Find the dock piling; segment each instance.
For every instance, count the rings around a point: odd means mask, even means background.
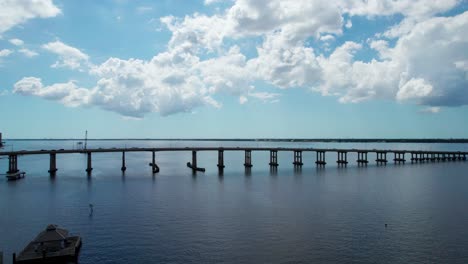
[[[315,162],[317,165],[322,166],[326,165],[325,156],[325,151],[316,151],[316,162]]]
[[[251,150],[245,150],[245,159],[244,166],[247,168],[251,168],[253,166],[251,162],[252,161],[251,158],[252,157],[251,154]]]
[[[155,157],[155,152],[153,149],[152,154],[152,162],[148,165],[150,165],[152,169],[152,173],[154,174],[159,172],[160,168],[159,170],[159,167],[156,162]]]
[[[15,173],[19,171],[18,168],[18,166],[17,155],[9,155],[9,171],[8,169],[7,173]]]
[[[271,166],[275,166],[275,167],[279,165],[277,162],[277,150],[270,150],[270,160],[269,165]]]
[[[217,166],[219,170],[220,171],[221,171],[225,168],[224,161],[224,150],[218,150],[218,162]]]
[[[51,176],[55,175],[57,171],[56,162],[56,153],[50,153],[50,165],[49,169],[48,173],[49,172]]]
[[[340,165],[344,165],[348,164],[347,157],[347,152],[343,151],[338,151],[337,154],[338,155],[337,159],[337,163]]]
[[[294,160],[293,164],[296,166],[301,166],[303,165],[302,158],[302,151],[294,150]]]
[[[127,167],[126,169],[126,162],[125,151],[123,151],[122,154],[122,163],[121,170],[122,172],[126,171]]]
[[[91,152],[87,152],[87,167],[86,171],[88,174],[91,173],[92,169],[93,171],[92,164],[92,154]]]

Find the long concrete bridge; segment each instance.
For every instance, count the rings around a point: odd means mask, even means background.
[[[18,164],[18,156],[33,155],[50,155],[50,164],[49,173],[54,176],[57,171],[56,154],[87,154],[87,160],[86,172],[91,173],[92,169],[92,154],[103,153],[122,153],[121,171],[126,171],[126,160],[125,155],[129,152],[148,152],[152,153],[152,159],[149,164],[153,173],[159,172],[159,167],[156,162],[156,152],[192,152],[192,160],[186,164],[194,171],[204,171],[203,168],[198,167],[197,160],[197,152],[202,151],[216,151],[218,154],[218,162],[217,167],[221,171],[225,168],[224,161],[224,151],[240,151],[245,153],[244,167],[248,168],[252,167],[252,152],[266,151],[270,153],[269,167],[278,167],[278,152],[290,152],[292,155],[292,163],[296,166],[303,166],[303,152],[316,152],[316,157],[315,164],[318,166],[325,166],[327,162],[325,157],[327,152],[334,152],[337,156],[337,164],[341,166],[348,164],[348,153],[356,153],[358,158],[355,162],[359,165],[366,165],[369,161],[368,154],[374,154],[376,164],[385,164],[390,161],[386,156],[393,154],[393,163],[405,163],[407,157],[412,162],[461,161],[466,161],[468,152],[456,151],[428,151],[406,150],[372,149],[347,149],[325,148],[280,148],[258,147],[160,147],[158,148],[110,148],[84,149],[34,150],[6,151],[0,152],[0,156],[8,156],[9,162],[7,173],[15,173],[19,171]]]

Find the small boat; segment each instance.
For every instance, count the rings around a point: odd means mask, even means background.
[[[6,173],[5,175],[9,181],[17,180],[23,178],[24,178],[26,173],[21,171],[17,171],[17,172]]]
[[[47,226],[45,230],[43,231],[21,251],[17,257],[13,253],[13,263],[29,264],[32,263],[77,263],[79,251],[82,243],[80,236],[70,236],[68,230],[60,228],[56,225],[52,224]]]

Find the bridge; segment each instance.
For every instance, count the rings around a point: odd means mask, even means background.
[[[156,152],[192,152],[192,160],[186,165],[194,171],[204,171],[204,168],[198,167],[197,160],[197,152],[204,151],[216,151],[218,154],[218,162],[217,166],[220,172],[225,168],[224,161],[224,151],[231,151],[244,152],[245,157],[244,162],[244,166],[248,168],[252,167],[252,152],[257,152],[262,151],[270,153],[269,166],[276,168],[278,165],[278,152],[290,152],[292,155],[292,163],[296,166],[303,166],[303,152],[315,152],[316,156],[315,165],[324,167],[327,163],[325,157],[327,152],[332,152],[336,153],[337,157],[336,163],[341,166],[348,164],[348,153],[357,153],[357,158],[356,162],[359,166],[369,164],[368,153],[375,155],[375,162],[378,164],[387,164],[388,160],[387,155],[393,154],[393,163],[405,163],[407,156],[411,162],[466,161],[468,152],[456,151],[433,151],[374,149],[347,149],[325,148],[280,148],[258,147],[170,147],[148,148],[134,148],[106,148],[86,149],[32,150],[6,151],[0,152],[0,156],[8,156],[9,161],[7,173],[15,173],[19,171],[18,166],[18,156],[35,155],[49,155],[50,159],[49,173],[54,176],[57,171],[56,158],[56,154],[87,154],[87,160],[86,172],[91,173],[92,169],[92,155],[100,153],[122,153],[121,171],[126,171],[126,153],[135,152],[148,152],[152,153],[152,159],[149,164],[153,173],[159,173],[159,167],[156,162]]]

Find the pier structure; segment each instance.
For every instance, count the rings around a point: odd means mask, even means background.
[[[316,153],[316,161],[315,163],[319,166],[324,166],[326,165],[325,156],[326,151],[324,150],[317,150]]]
[[[358,156],[358,157],[357,161],[358,165],[367,165],[368,163],[367,153],[369,152],[366,151],[359,151],[357,152]]]
[[[49,172],[51,176],[55,175],[58,169],[57,170],[56,161],[56,153],[54,152],[52,153],[50,153],[50,164],[49,169],[48,173]]]
[[[347,157],[347,152],[345,151],[337,151],[338,156],[337,159],[337,163],[340,165],[344,165],[348,164]]]
[[[303,165],[302,156],[302,151],[300,150],[294,150],[294,159],[293,164],[296,166],[301,166]]]
[[[250,149],[246,149],[245,152],[245,159],[244,166],[247,168],[251,168],[253,166],[252,163],[252,158],[251,151]]]
[[[278,148],[256,147],[240,148],[242,147],[226,147],[222,148],[212,147],[185,148],[171,147],[167,148],[112,148],[84,149],[36,150],[6,151],[0,151],[0,156],[8,156],[8,169],[7,173],[15,173],[19,171],[18,164],[18,156],[37,155],[50,155],[49,172],[51,176],[55,175],[57,171],[57,155],[72,154],[86,154],[86,172],[91,173],[93,169],[92,164],[92,155],[102,153],[122,153],[121,171],[126,171],[126,154],[133,152],[151,152],[152,158],[150,166],[153,173],[158,173],[160,169],[156,162],[156,152],[191,152],[192,156],[191,162],[187,162],[187,166],[195,172],[200,171],[205,171],[205,168],[198,167],[197,156],[197,152],[217,151],[218,155],[218,162],[217,167],[221,171],[225,168],[224,155],[226,151],[232,152],[243,151],[245,156],[244,165],[247,169],[252,167],[252,151],[268,151],[270,155],[269,166],[275,168],[279,166],[278,159],[278,152],[290,152],[294,155],[293,164],[298,167],[303,165],[303,152],[316,152],[316,158],[315,162],[317,166],[325,166],[326,162],[325,157],[327,153],[337,153],[337,161],[338,165],[343,165],[348,164],[347,153],[356,153],[358,157],[356,161],[358,165],[364,165],[369,163],[368,157],[368,153],[376,153],[376,163],[380,165],[388,162],[387,157],[387,153],[393,153],[394,157],[393,159],[394,163],[406,163],[405,154],[410,154],[412,163],[417,162],[423,162],[466,161],[468,152],[456,151],[430,151],[367,149],[329,149],[307,148]]]
[[[269,165],[275,167],[277,167],[279,165],[277,161],[277,155],[278,151],[276,150],[270,150],[270,160]]]

